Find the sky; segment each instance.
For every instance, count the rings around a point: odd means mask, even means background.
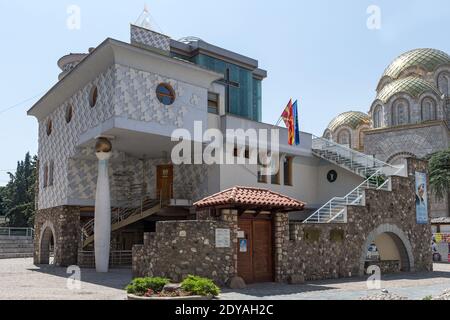
[[[28,1],[18,0],[14,1],[0,0],[0,71],[0,185],[6,184],[8,179],[6,172],[15,170],[18,160],[23,159],[26,152],[37,153],[37,120],[25,114],[36,100],[55,84],[60,71],[56,64],[58,59],[69,52],[86,52],[89,47],[95,47],[108,37],[129,42],[129,23],[135,22],[146,4],[155,22],[155,29],[177,39],[187,36],[197,36],[208,42],[259,60],[260,67],[268,71],[268,77],[263,84],[263,122],[276,123],[283,109],[291,97],[299,100],[301,131],[321,135],[330,121],[340,113],[351,110],[367,112],[376,95],[375,88],[385,68],[401,53],[416,48],[431,47],[450,53],[450,42],[448,36],[450,29],[450,2],[446,0],[313,0],[308,1],[290,0],[229,0],[225,1],[203,0],[130,0],[126,1],[86,0],[56,1],[52,0]],[[80,28],[75,30],[68,29],[67,22],[71,14],[67,11],[72,4],[80,8]],[[368,27],[368,20],[373,21],[374,13],[373,8],[377,10],[375,29]]]

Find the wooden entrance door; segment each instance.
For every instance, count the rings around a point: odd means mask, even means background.
[[[244,279],[247,283],[270,282],[274,281],[273,262],[272,221],[268,219],[239,219],[239,229],[244,232],[245,238],[241,239],[238,239],[238,275]]]
[[[173,165],[162,165],[157,167],[157,198],[162,200],[164,202],[170,201],[173,194]]]

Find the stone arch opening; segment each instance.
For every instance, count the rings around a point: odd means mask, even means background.
[[[39,244],[39,264],[46,265],[54,264],[54,256],[56,244],[55,239],[55,232],[53,227],[51,223],[46,223],[42,228]]]
[[[404,159],[411,158],[418,158],[416,155],[410,152],[399,152],[389,157],[386,162],[392,165],[397,165],[402,164]]]
[[[381,270],[388,262],[395,266],[398,262],[401,272],[414,272],[414,257],[413,257],[411,244],[403,231],[394,225],[385,224],[379,227],[370,233],[362,249],[360,264],[360,275],[363,276],[368,265],[375,265],[380,264]]]

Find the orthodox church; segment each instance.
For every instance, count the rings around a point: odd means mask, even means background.
[[[324,137],[332,140],[391,164],[397,164],[406,158],[412,157],[423,158],[437,151],[449,149],[450,145],[450,57],[447,53],[434,49],[417,49],[405,53],[396,58],[386,69],[381,78],[376,89],[377,95],[369,110],[368,114],[353,111],[344,113],[335,118],[324,132]],[[450,217],[448,200],[440,201],[433,199],[431,213],[434,218]]]

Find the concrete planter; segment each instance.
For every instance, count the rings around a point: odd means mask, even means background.
[[[132,294],[128,294],[128,300],[139,301],[205,301],[212,300],[215,298],[212,296],[196,296],[176,297],[145,297],[137,296]]]

